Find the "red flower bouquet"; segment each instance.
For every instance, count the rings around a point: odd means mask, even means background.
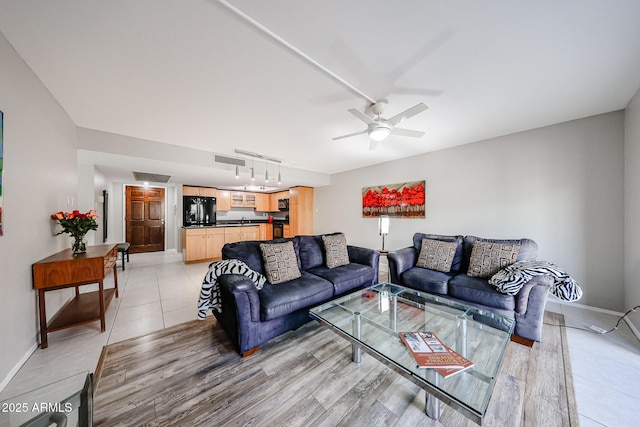
[[[57,235],[67,233],[73,237],[74,241],[72,247],[74,253],[82,253],[86,251],[86,245],[83,240],[87,232],[91,230],[97,230],[98,226],[96,219],[98,217],[94,209],[86,213],[80,213],[77,209],[72,212],[59,212],[51,215],[51,219],[58,221],[62,228],[62,230],[57,233]]]

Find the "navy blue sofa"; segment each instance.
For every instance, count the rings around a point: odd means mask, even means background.
[[[259,345],[290,330],[297,328],[311,320],[308,312],[310,308],[346,293],[378,283],[379,251],[353,246],[347,246],[350,264],[330,269],[326,266],[324,244],[320,235],[314,236],[298,236],[291,238],[268,241],[245,241],[223,245],[222,259],[240,259],[252,269],[264,275],[263,261],[260,244],[292,241],[302,277],[275,285],[268,282],[258,291],[253,282],[243,275],[225,274],[218,277],[221,297],[221,313],[214,310],[214,314],[239,353],[245,357],[257,350]]]
[[[554,280],[549,276],[537,276],[525,284],[518,294],[514,296],[498,292],[486,279],[466,275],[469,264],[474,241],[481,240],[496,243],[507,243],[520,245],[516,261],[534,260],[537,255],[537,245],[535,241],[526,238],[514,240],[488,239],[471,236],[448,236],[419,233],[414,233],[412,246],[389,252],[388,259],[391,282],[422,291],[442,296],[492,312],[515,318],[514,340],[529,345],[541,340],[543,318],[548,292]],[[420,253],[423,239],[429,239],[458,243],[450,272],[446,273],[415,266]]]

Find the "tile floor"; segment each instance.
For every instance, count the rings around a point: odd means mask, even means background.
[[[179,252],[132,254],[125,271],[118,270],[120,298],[114,299],[107,313],[107,331],[101,334],[98,322],[51,333],[49,337],[49,346],[46,350],[39,349],[33,354],[0,394],[0,400],[8,398],[83,371],[94,371],[103,346],[196,319],[196,304],[202,279],[208,267],[207,263],[185,265]],[[640,407],[640,342],[632,333],[626,323],[622,322],[618,330],[604,335],[568,327],[567,332],[575,390],[581,426],[586,427],[604,426],[619,427],[638,425],[636,409]],[[546,305],[549,310],[564,314],[567,326],[589,329],[592,324],[608,330],[618,321],[616,316],[565,304],[550,302]],[[111,274],[105,286],[113,286]]]

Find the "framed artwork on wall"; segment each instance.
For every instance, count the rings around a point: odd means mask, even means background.
[[[425,218],[425,181],[410,182],[370,187],[366,187],[362,189],[362,217],[377,217],[382,216],[416,218]]]
[[[3,234],[3,178],[2,180],[3,174],[3,114],[0,110],[0,236],[4,235]]]

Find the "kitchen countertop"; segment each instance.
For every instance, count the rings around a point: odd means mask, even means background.
[[[222,228],[229,227],[252,226],[257,226],[261,224],[269,224],[269,222],[265,220],[266,221],[250,222],[246,222],[242,223],[238,222],[222,223],[218,223],[213,225],[181,226],[185,229],[208,228]],[[288,224],[288,221],[284,220],[274,220],[273,223],[284,224]]]

